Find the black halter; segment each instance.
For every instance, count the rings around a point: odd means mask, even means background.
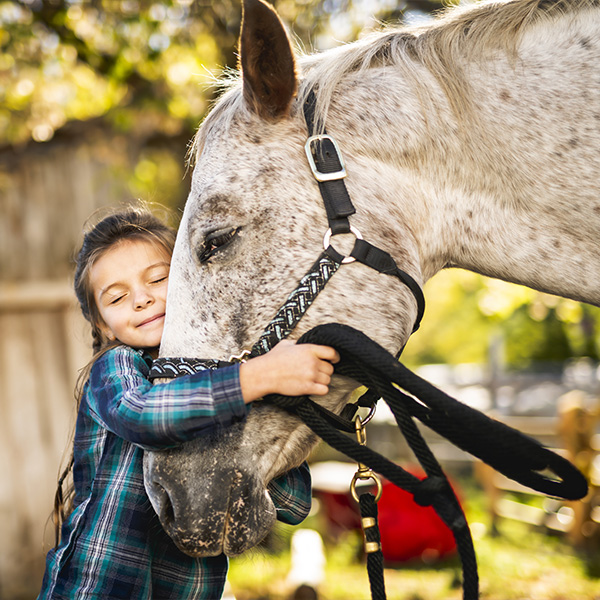
[[[342,264],[358,261],[384,274],[395,276],[409,288],[413,295],[417,304],[417,317],[412,331],[418,330],[425,308],[425,300],[420,286],[409,274],[398,268],[391,255],[363,239],[359,231],[350,225],[349,219],[356,211],[353,205],[344,182],[346,171],[342,157],[337,144],[333,138],[325,132],[315,135],[314,115],[316,100],[315,94],[311,90],[304,104],[304,114],[309,134],[305,147],[307,157],[313,174],[318,183],[325,206],[329,228],[324,237],[324,251],[280,309],[252,349],[250,355],[254,356],[266,352],[292,331],[326,283]],[[353,248],[349,256],[345,257],[338,253],[329,242],[333,235],[352,233],[356,238]]]
[[[418,330],[425,308],[425,301],[421,288],[414,278],[398,267],[390,254],[363,239],[359,230],[350,225],[349,218],[356,212],[343,181],[347,174],[342,156],[334,139],[324,131],[315,135],[314,112],[317,98],[312,89],[304,103],[304,113],[309,136],[304,148],[313,174],[318,183],[325,207],[329,227],[324,237],[324,250],[275,315],[250,351],[231,357],[229,362],[239,361],[266,353],[291,333],[325,285],[342,264],[358,261],[384,274],[395,276],[411,290],[417,305],[417,315],[412,332]],[[184,359],[160,358],[155,361],[151,371],[151,379],[174,377],[205,368],[214,369],[229,363],[210,359]],[[352,233],[356,239],[351,252],[346,258],[328,243],[333,235]]]

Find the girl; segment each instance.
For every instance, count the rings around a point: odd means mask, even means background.
[[[281,342],[271,352],[242,364],[213,371],[206,370],[162,384],[151,385],[147,377],[150,365],[157,352],[163,330],[169,267],[175,233],[146,210],[132,208],[105,218],[86,234],[76,262],[75,289],[83,314],[91,323],[95,356],[84,375],[87,379],[80,395],[72,461],[59,482],[55,512],[57,531],[62,520],[62,539],[48,554],[40,599],[125,599],[145,600],[176,599],[218,599],[222,594],[227,568],[227,557],[195,558],[181,553],[162,529],[145,492],[142,471],[143,448],[158,449],[185,442],[209,430],[215,424],[227,425],[247,416],[247,404],[271,392],[289,395],[326,394],[338,353],[329,347]],[[269,483],[269,490],[281,520],[295,524],[306,516],[310,507],[310,476],[306,464]],[[73,465],[72,511],[66,517],[62,497],[62,480]]]

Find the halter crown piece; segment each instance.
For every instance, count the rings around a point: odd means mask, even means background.
[[[408,443],[427,474],[425,480],[420,480],[391,461],[338,431],[355,432],[355,424],[343,412],[340,418],[306,397],[268,396],[267,400],[298,416],[320,437],[333,447],[387,478],[396,485],[410,492],[419,505],[431,505],[454,534],[463,569],[463,596],[465,600],[475,600],[479,597],[477,564],[468,525],[461,507],[437,460],[428,447],[414,421],[415,417],[460,448],[479,458],[508,477],[547,495],[574,500],[584,497],[588,490],[587,480],[570,462],[545,448],[535,440],[457,401],[408,370],[384,349],[362,333],[350,327],[332,323],[318,326],[304,334],[297,342],[330,345],[339,351],[341,359],[335,366],[335,373],[354,379],[369,390],[357,403],[362,406],[374,403],[380,398],[386,401]],[[412,331],[418,329],[425,307],[422,289],[412,277],[398,268],[391,255],[362,239],[360,232],[350,225],[349,218],[356,212],[343,181],[346,171],[337,143],[325,132],[314,135],[315,93],[311,90],[303,106],[309,135],[305,148],[309,163],[323,197],[329,226],[324,238],[324,250],[281,307],[251,350],[231,359],[240,360],[265,353],[293,330],[319,293],[342,264],[358,261],[383,273],[398,277],[411,291],[417,304],[417,317]],[[376,501],[369,492],[359,497],[368,547],[367,562],[373,600],[385,600],[382,554],[375,529]],[[204,369],[215,369],[232,363],[210,359],[158,358],[150,369],[150,379],[175,377]],[[331,236],[352,232],[356,239],[349,257],[341,256],[329,243]]]

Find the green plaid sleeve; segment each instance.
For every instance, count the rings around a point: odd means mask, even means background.
[[[109,351],[94,364],[89,379],[90,392],[88,396],[91,412],[102,426],[120,437],[145,448],[159,448],[191,440],[215,424],[228,425],[245,417],[247,412],[243,399],[239,379],[239,364],[214,371],[207,370],[177,378],[166,383],[152,384],[147,378],[149,368],[140,353],[126,346],[122,346]]]
[[[311,477],[308,465],[305,461],[303,464],[298,467],[291,470],[270,482],[267,488],[276,508],[277,514],[277,519],[287,524],[296,525],[303,521],[309,514],[311,506]]]

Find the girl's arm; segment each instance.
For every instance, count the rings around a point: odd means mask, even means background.
[[[226,426],[245,417],[247,413],[240,386],[238,365],[212,371],[208,370],[177,378],[166,383],[151,384],[147,377],[149,368],[140,353],[127,346],[121,346],[109,351],[97,360],[91,371],[86,397],[92,415],[106,428],[122,438],[148,448],[158,448],[176,445],[191,440],[217,424]]]
[[[293,469],[273,480],[269,483],[267,489],[274,503],[277,513],[277,519],[287,524],[296,525],[303,521],[309,514],[311,506],[311,478],[308,465],[305,461],[301,466]]]
[[[102,425],[120,437],[144,447],[165,447],[191,440],[216,424],[226,426],[245,417],[247,413],[246,404],[268,393],[279,393],[289,395],[326,394],[334,366],[326,360],[339,361],[338,353],[331,348],[309,344],[297,345],[291,342],[281,342],[272,351],[263,356],[251,360],[241,366],[237,365],[216,370],[208,370],[153,385],[147,378],[149,368],[140,353],[127,346],[121,346],[109,351],[97,360],[92,369],[88,386],[87,400],[91,411]]]

